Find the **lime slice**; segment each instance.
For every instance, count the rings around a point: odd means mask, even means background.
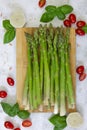
[[[75,128],[80,127],[83,123],[83,119],[81,115],[79,114],[81,113],[76,112],[72,112],[74,113],[71,113],[67,116],[66,121],[68,126]]]
[[[20,28],[24,26],[25,22],[25,17],[24,13],[22,9],[18,9],[18,8],[12,12],[10,16],[10,21],[11,25],[12,25],[16,28]]]

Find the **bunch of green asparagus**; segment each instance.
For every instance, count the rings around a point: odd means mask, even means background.
[[[23,104],[25,107],[25,109],[32,110],[37,110],[43,111],[43,110],[45,106],[47,110],[49,110],[53,107],[54,108],[54,112],[55,114],[59,112],[60,112],[61,117],[62,116],[66,114],[66,100],[67,98],[69,108],[73,108],[71,107],[74,106],[75,103],[73,90],[72,79],[70,69],[70,45],[69,41],[70,35],[70,29],[68,28],[64,29],[63,27],[58,27],[54,29],[51,23],[48,28],[47,25],[41,26],[43,25],[38,26],[40,27],[34,31],[33,35],[29,34],[30,33],[25,33],[26,38],[27,42],[28,50],[28,65],[23,94]]]

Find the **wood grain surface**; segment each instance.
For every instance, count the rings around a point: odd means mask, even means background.
[[[26,39],[24,33],[25,32],[29,32],[27,33],[33,34],[33,33],[36,28],[20,28],[16,29],[16,88],[17,92],[16,94],[18,104],[19,102],[20,108],[23,108],[22,103],[22,96],[24,84],[25,79],[27,70],[27,65],[28,61],[27,56],[27,46]],[[75,100],[76,98],[76,45],[75,40],[76,42],[75,36],[75,32],[74,28],[71,28],[70,31],[70,42],[71,46],[70,57],[71,70],[73,85]],[[75,105],[75,109],[68,109],[67,107],[67,112],[70,112],[68,113],[76,111],[76,107]],[[44,108],[43,112],[51,112],[53,111],[53,107],[51,110],[47,110]],[[37,112],[39,112],[39,110],[34,111]],[[67,103],[66,104],[67,106]]]

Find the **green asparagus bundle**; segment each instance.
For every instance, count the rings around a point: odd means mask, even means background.
[[[66,99],[67,97],[69,107],[70,107],[74,106],[75,102],[73,91],[73,87],[71,74],[70,67],[70,45],[69,41],[70,33],[70,29],[66,29],[66,30],[62,27],[53,28],[52,24],[50,24],[48,28],[47,25],[43,26],[41,25],[34,31],[33,35],[26,33],[25,34],[27,42],[28,50],[28,65],[27,72],[26,76],[24,89],[23,96],[23,105],[28,108],[28,109],[33,111],[37,110],[44,111],[44,107],[45,108],[48,110],[52,108],[54,108],[54,112],[56,115],[59,111],[61,116],[62,116],[66,114]],[[41,108],[43,109],[38,109]]]

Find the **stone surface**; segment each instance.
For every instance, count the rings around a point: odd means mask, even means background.
[[[33,1],[27,0],[0,0],[0,90],[4,89],[5,90],[8,92],[8,96],[4,101],[8,102],[12,104],[16,102],[16,39],[9,44],[4,45],[3,42],[3,36],[5,31],[3,27],[2,26],[2,21],[5,19],[9,19],[10,15],[13,10],[14,9],[19,8],[19,7],[23,9],[25,14],[26,20],[26,27],[38,27],[40,23],[40,17],[43,12],[45,7],[41,9],[41,8],[38,7],[38,0],[31,0]],[[77,110],[80,112],[83,117],[84,121],[83,125],[79,128],[76,130],[87,130],[87,78],[83,81],[79,81],[78,78],[78,74],[76,77],[76,94]],[[86,6],[87,4],[87,0],[61,0],[47,0],[47,5],[50,4],[59,6],[59,5],[67,3],[71,4],[74,8],[74,13],[76,14],[77,18],[77,20],[83,20],[87,21],[87,10]],[[48,120],[52,113],[32,113],[30,117],[32,121],[33,125],[29,128],[26,128],[26,130],[49,130],[53,130],[53,126]],[[81,37],[80,36],[76,36],[76,49],[77,53],[76,54],[76,65],[84,65],[87,73],[87,35]],[[20,126],[21,130],[25,130],[21,125],[22,120],[17,117],[13,118],[11,118],[3,112],[3,111],[0,105],[0,130],[6,130],[3,125],[4,121],[7,120],[11,120],[15,125],[16,126]],[[15,81],[15,85],[12,87],[10,87],[7,83],[6,79],[8,76],[12,76],[13,77]],[[54,26],[59,26],[63,23],[56,18],[55,18],[52,22]],[[67,127],[66,126],[65,130],[75,130],[75,129]],[[0,99],[1,102],[2,100],[3,99]]]

